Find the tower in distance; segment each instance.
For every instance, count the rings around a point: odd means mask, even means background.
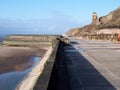
[[[92,17],[92,23],[94,23],[95,24],[97,20],[98,19],[97,14],[96,12],[93,12]]]

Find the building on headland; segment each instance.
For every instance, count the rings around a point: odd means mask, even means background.
[[[92,17],[92,24],[99,25],[100,23],[100,21],[98,17],[96,12],[93,12]]]
[[[92,22],[94,23],[98,18],[97,17],[97,13],[95,12],[93,12],[92,17]]]

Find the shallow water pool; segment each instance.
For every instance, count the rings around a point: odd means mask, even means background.
[[[31,70],[34,66],[40,59],[40,57],[32,57],[33,63],[32,61],[33,65],[31,67],[23,71],[14,71],[1,74],[0,75],[0,90],[15,90],[15,89],[18,85],[23,79]],[[31,63],[31,58],[30,61]]]

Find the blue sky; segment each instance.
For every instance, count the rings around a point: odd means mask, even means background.
[[[1,33],[15,33],[19,34],[23,33],[34,34],[60,34],[65,32],[72,28],[76,27],[80,27],[87,24],[91,23],[91,15],[93,12],[97,12],[98,16],[103,16],[107,14],[111,11],[116,9],[116,8],[120,6],[119,2],[120,2],[119,0],[0,0],[0,29]]]

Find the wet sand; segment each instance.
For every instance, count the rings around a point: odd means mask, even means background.
[[[33,62],[33,60],[31,60],[31,58],[37,55],[37,56],[41,57],[46,51],[46,50],[39,49],[35,49],[27,47],[0,47],[0,74],[12,71],[22,71],[32,66]]]

